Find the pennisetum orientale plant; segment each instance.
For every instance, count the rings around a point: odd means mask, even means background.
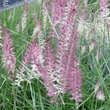
[[[37,42],[35,39],[37,35],[37,38],[42,37],[40,33],[42,33],[42,29],[41,26],[43,26],[39,23],[36,24],[34,31],[32,35],[32,40],[27,49],[25,53],[22,61],[22,65],[19,67],[19,71],[22,75],[23,74],[27,71],[27,67],[30,66],[32,67],[32,71],[33,69],[36,75],[37,73],[43,81],[43,84],[47,90],[47,96],[50,96],[51,98],[50,102],[52,103],[55,102],[57,96],[62,95],[60,94],[70,93],[72,97],[69,99],[74,100],[78,103],[82,101],[82,78],[81,71],[78,66],[79,66],[78,58],[75,55],[77,47],[78,32],[77,31],[77,24],[75,19],[77,13],[80,0],[53,0],[49,2],[52,4],[52,7],[48,5],[48,3],[43,4],[44,8],[46,12],[43,11],[44,15],[46,15],[46,18],[44,18],[44,22],[46,22],[48,18],[51,27],[53,27],[51,29],[54,34],[54,38],[57,40],[56,53],[53,50],[51,42],[51,36],[45,35],[47,36],[45,40],[39,39],[41,40]],[[3,53],[4,63],[10,73],[11,71],[13,75],[16,65],[16,59],[14,55],[13,48],[13,42],[10,37],[9,35],[6,27],[4,27],[3,49]],[[27,1],[25,0],[24,11],[22,17],[22,31],[24,31],[27,23],[27,9],[28,9],[27,5]],[[42,42],[45,43],[42,48]],[[45,29],[45,23],[44,25],[44,31]],[[16,77],[16,81],[19,77]]]

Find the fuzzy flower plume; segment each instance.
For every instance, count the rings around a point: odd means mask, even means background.
[[[40,46],[33,41],[32,43],[33,47],[32,45],[32,51],[30,52],[34,53],[30,55],[32,56],[30,56],[32,64],[35,64],[35,68],[37,72],[38,72],[40,77],[42,78],[43,82],[44,85],[47,90],[48,94],[47,95],[53,98],[51,100],[50,102],[54,102],[55,97],[56,99],[57,93],[57,89],[54,85],[54,80],[52,76],[53,72],[52,74],[52,69],[54,69],[54,59],[53,55],[54,56],[51,46],[50,41],[47,41],[46,48],[46,53],[45,51],[46,57],[46,66],[44,66],[43,62],[45,62],[41,59],[43,59],[42,52],[42,50]]]
[[[52,3],[52,8],[53,6],[52,10],[53,8],[52,12],[53,18],[52,16],[52,21],[54,25],[55,25],[60,22],[63,16],[64,16],[64,12],[65,8],[64,9],[66,2],[66,0],[53,0]]]
[[[88,0],[84,0],[84,7],[87,8],[87,4]]]
[[[58,47],[57,51],[58,57],[60,60],[59,61],[61,62],[63,54],[64,54],[65,50],[66,48],[67,50],[68,41],[70,37],[70,36],[72,33],[73,27],[74,19],[76,12],[76,10],[74,6],[74,1],[73,4],[70,0],[67,6],[68,7],[64,7],[67,8],[71,9],[67,11],[67,9],[65,13],[65,18],[63,18],[63,20],[61,24],[61,34],[58,44],[57,49]]]
[[[42,53],[42,51],[40,47],[36,42],[35,40],[32,40],[32,43],[31,43],[26,51],[24,56],[23,59],[22,63],[24,66],[21,66],[20,69],[22,72],[22,73],[26,71],[25,66],[27,66],[31,65],[33,68],[31,68],[35,70],[35,60],[39,59],[40,62],[43,62]]]
[[[4,30],[3,44],[3,61],[5,66],[8,70],[8,71],[12,73],[12,79],[14,79],[14,73],[16,65],[16,59],[14,55],[13,48],[13,41],[11,39],[6,27],[4,27],[3,32]]]
[[[47,26],[48,14],[46,10],[47,6],[48,8],[48,3],[45,3],[44,1],[43,6],[42,14],[43,16],[43,29],[46,33]]]
[[[41,46],[42,50],[46,49],[45,48],[45,40],[43,36],[43,33],[41,29],[41,23],[36,23],[35,27],[33,31],[32,38],[33,39],[37,37],[38,37],[38,41],[40,46]]]
[[[47,96],[53,97],[52,98],[50,101],[52,104],[54,102],[57,95],[57,89],[54,85],[53,83],[54,81],[51,77],[48,71],[48,69],[41,64],[40,63],[36,63],[36,67],[37,65],[38,70],[40,73],[40,75],[43,81],[43,83],[46,88],[48,93]],[[51,74],[52,74],[52,73],[51,72]]]
[[[110,1],[108,0],[100,0],[100,9],[102,9],[103,11],[103,9],[108,7],[109,6],[108,2]]]
[[[1,41],[2,39],[2,32],[3,34],[2,29],[2,23],[0,19],[0,39]],[[0,48],[1,47],[3,46],[0,40]]]
[[[79,64],[77,59],[75,55],[76,48],[77,38],[77,31],[78,30],[74,29],[73,34],[72,34],[70,39],[69,42],[68,49],[65,53],[64,58],[63,62],[64,61],[63,65],[64,69],[64,71],[63,71],[66,77],[65,79],[66,79],[65,83],[66,83],[65,87],[67,92],[68,91],[71,93],[72,97],[71,99],[73,100],[73,99],[77,101],[75,102],[81,102],[82,92],[81,94],[82,79],[80,72],[81,74],[81,72],[78,68],[78,66]]]
[[[38,38],[39,44],[42,50],[45,50],[45,46],[46,44],[44,37],[43,32],[41,31],[38,36]]]
[[[14,85],[18,85],[18,86],[22,87],[21,84],[21,82],[27,81],[26,82],[30,83],[32,79],[37,78],[38,80],[41,75],[40,71],[38,69],[37,64],[41,64],[42,66],[43,62],[42,50],[41,47],[40,48],[39,44],[37,44],[35,40],[32,40],[32,41],[29,45],[25,53],[22,61],[22,65],[20,65],[19,70],[19,74],[17,74],[16,79]],[[30,69],[26,67],[31,67],[31,69]],[[23,73],[26,72],[26,74]]]
[[[105,95],[103,91],[102,90],[98,90],[96,93],[96,97],[98,100],[105,101]]]
[[[25,66],[27,66],[30,64],[30,58],[32,46],[32,45],[31,43],[26,51],[22,61],[22,63],[24,66],[20,66],[20,68],[19,68],[22,72],[22,73],[26,71]]]
[[[81,95],[82,78],[80,74],[81,72],[78,68],[78,61],[75,55],[77,40],[77,28],[73,28],[77,8],[77,4],[79,4],[80,3],[73,0],[70,0],[67,4],[67,6],[69,10],[66,10],[65,17],[61,25],[61,36],[58,42],[57,52],[57,56],[56,71],[57,74],[60,75],[60,82],[62,83],[61,87],[63,92],[65,93],[69,91],[71,93],[72,97],[71,99],[73,99],[77,101],[75,102],[79,102],[81,101],[82,93]]]
[[[109,16],[110,10],[108,7],[110,6],[109,1],[110,0],[100,0],[100,4],[99,2],[100,8],[100,12],[101,10],[100,14],[101,18],[103,18]]]
[[[33,38],[38,37],[38,39],[39,45],[40,45],[42,50],[46,49],[45,48],[45,40],[43,36],[44,36],[42,31],[41,28],[41,23],[36,23],[36,25],[33,31],[32,38],[35,39]]]
[[[100,85],[100,80],[98,80],[96,84],[94,90],[95,88],[95,95],[98,100],[105,101],[105,95],[104,91],[100,89],[101,83]]]
[[[54,98],[56,97],[57,93],[57,89],[54,87],[53,80],[51,77],[52,71],[49,70],[54,66],[54,60],[53,55],[51,49],[51,45],[50,45],[49,40],[47,43],[49,43],[49,44],[47,44],[46,48],[46,60],[48,64],[47,65],[49,66],[44,66],[42,60],[42,51],[39,45],[36,45],[34,41],[32,44],[34,43],[32,50],[33,55],[32,53],[30,57],[32,61],[36,66],[36,70],[40,73],[39,74],[41,77],[44,83],[43,83],[46,88],[48,92],[48,94],[46,95],[51,96]],[[55,99],[51,99],[51,102],[55,101],[53,100]]]
[[[42,50],[39,44],[38,45],[34,39],[32,42],[32,45],[31,54],[30,57],[32,65],[34,62],[34,64],[39,63],[43,64],[44,60],[43,59]]]
[[[43,62],[42,50],[40,46],[34,41],[36,40],[33,40],[31,44],[30,44],[28,49],[23,60],[23,64],[26,66],[30,64],[32,66],[32,70],[36,71],[42,79],[43,81],[43,83],[48,92],[48,94],[46,95],[53,97],[51,100],[51,102],[53,102],[55,97],[57,96],[57,91],[56,87],[55,87],[53,82],[54,82],[53,78],[52,77],[52,68],[54,68],[54,60],[52,51],[51,46],[49,42],[50,41],[47,41],[46,50],[46,58],[47,66],[44,66],[43,64],[44,60]],[[24,69],[22,68],[21,68],[22,70]]]
[[[2,23],[0,19],[0,40],[2,37],[2,25],[1,27]]]
[[[40,23],[36,23],[35,27],[33,31],[32,37],[35,37],[40,33],[41,29],[41,24]]]
[[[44,82],[44,84],[48,92],[48,94],[47,95],[52,97],[51,102],[50,100],[51,103],[55,101],[56,96],[58,95],[58,91],[55,84],[54,83],[55,79],[54,75],[55,71],[55,64],[54,53],[51,45],[50,40],[46,40],[45,55],[45,65],[46,63],[45,69],[46,67],[45,73],[42,74],[42,78]]]
[[[25,0],[24,3],[24,11],[22,15],[22,19],[21,23],[22,27],[22,31],[24,31],[25,27],[26,29],[27,21],[27,16],[28,4],[27,0]]]

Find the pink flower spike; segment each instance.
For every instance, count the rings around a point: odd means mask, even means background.
[[[42,51],[40,47],[36,42],[37,41],[33,40],[32,41],[27,50],[25,53],[25,54],[23,58],[23,62],[22,60],[23,65],[27,66],[32,63],[33,64],[37,64],[35,63],[40,61],[41,64],[43,61],[42,55]],[[20,71],[21,69],[22,73],[26,71],[24,67],[25,66],[20,66]]]
[[[60,22],[63,16],[64,16],[65,8],[65,2],[66,4],[65,0],[53,0],[52,3],[52,7],[53,5],[52,9],[53,7],[52,14],[53,15],[52,20],[53,24],[55,25]]]
[[[88,0],[84,0],[84,7],[87,8],[87,4]]]
[[[99,89],[100,85],[100,81],[98,80],[95,86],[95,91],[96,93]]]
[[[32,37],[35,37],[40,33],[41,29],[41,23],[36,23],[35,27],[33,31]]]
[[[98,90],[96,93],[96,97],[98,100],[105,101],[105,95],[103,91],[102,90]]]
[[[27,0],[24,0],[24,13],[27,12],[28,8],[28,4]]]
[[[22,31],[24,31],[26,27],[27,23],[27,14],[28,8],[28,4],[27,0],[25,0],[24,3],[24,11],[22,15],[21,25],[22,27]]]
[[[11,39],[6,27],[4,27],[3,32],[4,30],[3,44],[3,51],[2,49],[3,53],[3,61],[5,66],[8,70],[8,71],[12,73],[12,78],[14,81],[14,73],[16,65],[16,59],[14,55],[13,48],[13,41]]]
[[[100,16],[102,19],[109,16],[110,11],[108,7],[110,6],[109,0],[100,0],[100,4],[99,2],[100,8]]]
[[[103,9],[108,7],[109,6],[108,1],[110,0],[100,0],[100,9],[103,10]]]

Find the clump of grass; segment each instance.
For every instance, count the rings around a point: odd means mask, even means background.
[[[35,22],[34,22],[32,17],[33,13],[36,17],[35,16],[36,21],[43,21],[43,20],[47,23],[45,24],[44,22],[43,32],[38,35],[38,36],[43,36],[43,39],[45,43],[45,39],[48,34],[49,28],[51,24],[49,22],[51,19],[44,18],[41,16],[43,3],[42,1],[38,6],[37,2],[30,4],[28,9],[27,16],[27,25],[24,31],[22,31],[22,29],[17,30],[16,26],[21,23],[21,16],[24,8],[23,6],[1,13],[0,17],[2,21],[2,26],[5,25],[8,27],[8,31],[13,34],[11,36],[14,42],[15,51],[15,55],[17,59],[16,68],[17,83],[16,83],[12,81],[7,73],[6,69],[1,65],[3,65],[2,60],[2,50],[0,47],[0,78],[1,76],[0,85],[0,109],[9,110],[15,109],[16,110],[18,109],[23,110],[27,109],[44,110],[76,110],[74,101],[69,100],[70,96],[70,94],[66,94],[62,97],[58,97],[55,99],[55,103],[51,104],[50,105],[49,99],[50,101],[50,97],[46,96],[46,90],[43,84],[41,79],[36,75],[34,71],[31,71],[31,67],[28,67],[22,64],[22,59],[26,50],[32,39],[36,35],[33,35],[33,31],[35,26]],[[76,54],[79,57],[80,67],[82,71],[83,81],[83,100],[79,105],[79,109],[86,110],[84,109],[91,110],[109,110],[110,100],[109,102],[110,93],[109,82],[110,78],[109,71],[110,73],[109,65],[110,65],[109,61],[110,55],[109,48],[110,28],[108,27],[109,19],[108,17],[103,18],[105,19],[100,18],[98,12],[99,12],[98,5],[98,1],[94,1],[94,3],[88,2],[87,6],[87,10],[88,18],[85,19],[87,20],[82,20],[78,21],[78,30],[79,34],[78,35],[79,39],[78,44],[78,48]],[[99,90],[103,91],[105,97],[105,101],[98,100],[95,94],[96,93],[95,88],[97,81],[100,81],[100,85]],[[20,64],[26,68],[27,72],[23,74],[19,74],[19,66]],[[56,38],[51,38],[52,43],[55,50],[57,49],[55,49],[57,42]],[[94,11],[89,10],[89,8],[95,6],[95,8],[91,9]],[[40,42],[39,38],[41,38],[42,37],[38,37],[38,42]],[[2,40],[3,33],[2,35],[1,33],[1,40]],[[82,51],[82,47],[86,48]],[[10,21],[8,18],[11,15]],[[16,84],[17,84],[21,85],[20,86],[16,86]],[[80,5],[83,5],[83,1],[81,2],[82,4]],[[47,21],[46,21],[43,19],[47,19]],[[3,43],[0,41],[1,45]],[[55,28],[53,27],[54,32]],[[50,16],[47,14],[46,12],[47,16]]]

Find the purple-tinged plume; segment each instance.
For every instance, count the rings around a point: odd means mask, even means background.
[[[43,83],[46,88],[48,92],[48,93],[47,95],[51,97],[52,97],[51,102],[54,102],[55,97],[56,99],[57,93],[57,89],[54,84],[54,80],[52,76],[53,73],[52,73],[54,69],[54,56],[51,45],[49,40],[47,40],[46,48],[45,52],[46,51],[45,53],[46,57],[45,55],[46,61],[46,65],[48,66],[44,66],[43,63],[42,58],[43,60],[42,55],[42,51],[39,45],[36,45],[34,41],[34,46],[33,48],[35,49],[32,49],[32,53],[34,54],[31,55],[31,59],[36,66],[36,69],[41,77],[44,83]]]
[[[58,94],[57,88],[56,88],[54,84],[54,80],[53,80],[48,72],[48,68],[44,67],[41,63],[36,63],[37,70],[40,72],[40,75],[43,81],[43,83],[46,88],[48,93],[47,96],[51,97],[53,98],[49,101],[52,103],[54,102],[56,97]],[[52,73],[51,72],[51,74],[52,74]]]
[[[87,4],[88,0],[84,0],[84,7],[87,8]]]
[[[32,46],[30,58],[31,58],[31,63],[35,63],[33,64],[39,63],[43,64],[44,60],[43,59],[42,50],[39,44],[38,45],[34,39],[32,42]]]
[[[64,8],[69,8],[69,10],[65,12],[65,19],[64,17],[61,25],[61,31],[60,29],[61,33],[59,41],[58,39],[57,52],[57,56],[56,71],[57,73],[61,72],[63,68],[62,69],[63,59],[64,54],[65,56],[65,52],[67,49],[68,45],[68,41],[70,38],[71,33],[72,35],[73,27],[74,19],[76,12],[75,5],[74,7],[75,2],[69,1],[67,7]],[[64,75],[63,73],[62,76]]]
[[[14,73],[16,65],[16,59],[14,55],[13,48],[13,43],[12,39],[11,39],[6,27],[4,27],[3,32],[4,30],[3,44],[3,61],[5,66],[8,70],[8,71],[12,73],[12,78],[14,81]]]
[[[30,64],[31,65],[33,66],[34,65],[35,72],[36,70],[37,72],[42,79],[43,81],[43,83],[48,92],[48,94],[47,95],[52,97],[51,101],[52,103],[57,95],[57,90],[55,86],[54,85],[54,81],[52,77],[51,78],[52,71],[49,70],[53,68],[54,68],[54,61],[53,54],[50,43],[48,40],[47,43],[48,43],[46,47],[46,58],[47,66],[44,66],[43,63],[42,49],[41,48],[35,41],[36,40],[33,40],[28,49],[23,60],[23,64],[26,66]]]
[[[77,59],[75,55],[76,50],[77,38],[77,31],[78,30],[74,29],[70,39],[69,40],[68,50],[65,52],[64,58],[63,62],[64,61],[63,65],[64,71],[63,71],[66,77],[65,80],[66,78],[66,83],[65,88],[66,92],[70,92],[72,96],[71,100],[72,99],[73,101],[73,99],[77,101],[75,102],[80,102],[81,100],[82,95],[81,91],[82,81],[81,73],[80,75],[81,72],[78,68],[78,66],[79,64]]]
[[[2,27],[2,21],[0,19],[0,39],[2,39],[2,32],[3,34],[2,30],[3,32]],[[2,46],[1,42],[0,41],[0,46]]]
[[[21,23],[22,27],[22,31],[24,31],[25,27],[26,29],[27,21],[27,14],[28,8],[28,4],[27,0],[25,0],[24,5],[24,11],[22,15],[22,19]]]
[[[64,16],[64,12],[65,8],[66,0],[53,0],[52,3],[52,8],[53,6],[52,10],[53,8],[52,13],[53,17],[52,18],[52,23],[55,25],[60,22],[63,16]]]
[[[40,23],[36,23],[35,27],[33,31],[32,37],[35,37],[40,33],[41,29],[41,24]]]
[[[42,10],[43,20],[42,20],[43,29],[46,32],[46,29],[47,29],[48,12],[47,12],[48,11],[48,3],[45,2],[43,3],[43,10]],[[47,10],[47,11],[46,11]]]
[[[100,8],[100,14],[101,18],[107,17],[109,15],[110,11],[110,9],[108,7],[110,6],[109,1],[110,0],[100,0],[100,4],[99,2]]]
[[[32,40],[32,42],[29,46],[26,52],[25,53],[24,58],[23,56],[23,61],[22,62],[24,66],[20,66],[20,70],[23,72],[24,72],[27,70],[23,67],[25,66],[29,66],[30,64],[35,65],[35,62],[37,62],[38,58],[41,64],[43,61],[42,54],[42,50],[38,44],[37,44],[35,40]]]
[[[23,62],[21,63],[25,66],[19,66],[21,67],[19,68],[22,72],[22,73],[26,71],[25,67],[23,67],[26,66],[28,66],[30,63],[30,58],[31,54],[32,44],[30,44],[26,51],[22,61]]]
[[[108,7],[109,5],[108,1],[109,3],[109,0],[100,0],[100,9],[102,9],[102,10]]]
[[[56,72],[58,74],[60,74],[60,81],[62,84],[62,86],[61,87],[64,93],[69,92],[72,96],[71,100],[72,99],[76,100],[76,102],[80,102],[81,100],[82,95],[81,90],[82,82],[82,78],[80,74],[81,72],[79,68],[78,70],[78,61],[75,55],[77,42],[77,28],[74,29],[73,26],[75,19],[75,17],[77,9],[77,4],[79,4],[79,2],[75,2],[74,0],[70,0],[67,4],[67,8],[68,6],[69,10],[67,10],[65,14],[65,18],[61,25],[61,36],[59,40],[58,39],[57,55]]]

